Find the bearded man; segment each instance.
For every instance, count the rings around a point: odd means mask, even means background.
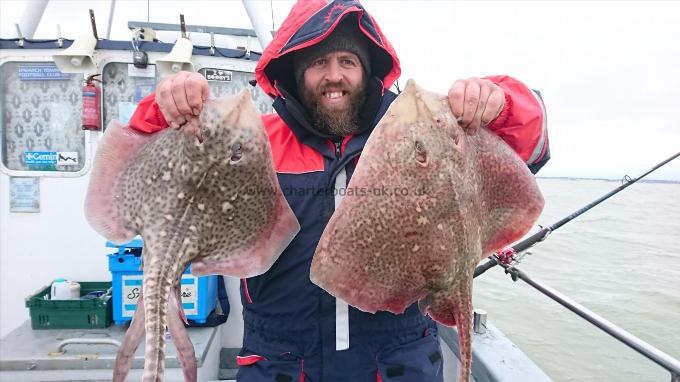
[[[262,117],[271,145],[274,163],[280,185],[301,226],[300,231],[269,271],[259,276],[241,280],[241,291],[245,329],[237,380],[244,382],[279,381],[368,382],[396,380],[405,381],[443,381],[442,361],[435,322],[421,313],[415,303],[402,314],[383,312],[371,314],[360,311],[333,297],[309,281],[309,269],[318,241],[340,198],[335,190],[346,187],[369,135],[396,95],[388,90],[400,75],[400,64],[395,51],[374,20],[357,0],[304,0],[295,4],[273,40],[265,49],[255,71],[257,83],[272,99],[276,113]],[[482,78],[454,81],[449,92],[450,106],[464,128],[473,130],[484,126],[497,134],[510,145],[535,173],[549,158],[543,106],[539,96],[517,80],[506,76]],[[195,128],[203,103],[209,96],[208,82],[201,74],[181,72],[161,82],[156,93],[142,100],[129,125],[140,131],[153,132],[169,126]]]

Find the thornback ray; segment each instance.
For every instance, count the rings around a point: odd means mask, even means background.
[[[85,202],[86,219],[95,230],[112,242],[123,243],[140,234],[144,240],[143,259],[143,287],[144,325],[146,336],[144,381],[161,380],[164,372],[164,337],[171,291],[190,262],[193,274],[217,274],[238,277],[251,277],[267,271],[301,228],[279,187],[267,135],[248,91],[244,90],[239,95],[206,101],[199,117],[198,130],[168,129],[152,134],[140,133],[115,121],[109,125],[102,139],[96,156]],[[173,330],[180,330],[174,316],[170,322]],[[182,367],[195,368],[195,363],[185,362]],[[197,375],[185,369],[185,376]],[[136,333],[130,340],[139,340]]]
[[[461,354],[461,380],[467,380],[471,365],[472,284],[474,268],[482,258],[520,238],[530,229],[542,210],[544,201],[533,176],[519,157],[506,143],[485,128],[470,132],[459,126],[451,111],[447,97],[424,90],[409,80],[405,89],[391,105],[369,138],[348,187],[362,192],[348,192],[331,218],[318,244],[310,271],[311,280],[329,293],[366,312],[386,311],[400,313],[417,301],[421,310],[443,325],[458,326]]]

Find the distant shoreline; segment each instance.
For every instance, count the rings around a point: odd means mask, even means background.
[[[575,180],[595,180],[613,182],[620,182],[623,180],[621,179],[599,178],[571,177],[547,176],[536,176],[537,179],[552,179]],[[642,179],[637,182],[644,183],[651,183],[674,184],[680,184],[680,181],[676,180],[669,180],[647,179]]]

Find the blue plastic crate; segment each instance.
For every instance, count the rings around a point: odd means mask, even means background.
[[[135,239],[130,242],[121,245],[117,245],[110,242],[105,243],[107,247],[117,248],[116,252],[108,255],[109,261],[109,269],[112,275],[113,322],[119,326],[131,320],[134,314],[138,297],[142,286],[141,255],[143,244],[142,239]],[[182,305],[187,319],[200,323],[205,323],[208,316],[216,308],[217,294],[217,276],[202,276],[198,277],[191,274],[189,265],[182,276],[181,285]]]

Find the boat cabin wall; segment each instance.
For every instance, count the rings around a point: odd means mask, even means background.
[[[3,79],[0,95],[0,249],[0,336],[4,336],[30,317],[24,298],[60,277],[77,281],[111,281],[106,254],[114,252],[105,246],[106,239],[92,230],[84,218],[83,203],[90,176],[91,163],[103,132],[81,130],[83,74],[62,75],[51,60],[57,49],[0,49],[0,74]],[[140,98],[154,90],[159,77],[152,64],[141,72],[131,64],[132,50],[97,50],[96,59],[103,82],[100,109],[103,126],[115,118],[126,123]],[[212,96],[237,93],[244,88],[250,88],[260,113],[271,113],[271,100],[258,89],[247,83],[254,78],[253,71],[257,61],[209,56],[194,56],[192,60],[196,72],[215,75],[216,80],[209,81]],[[237,329],[222,331],[235,338],[227,338],[224,346],[240,346],[240,305],[237,279],[227,281],[232,308],[230,323]],[[166,53],[151,52],[148,57],[152,63]]]

